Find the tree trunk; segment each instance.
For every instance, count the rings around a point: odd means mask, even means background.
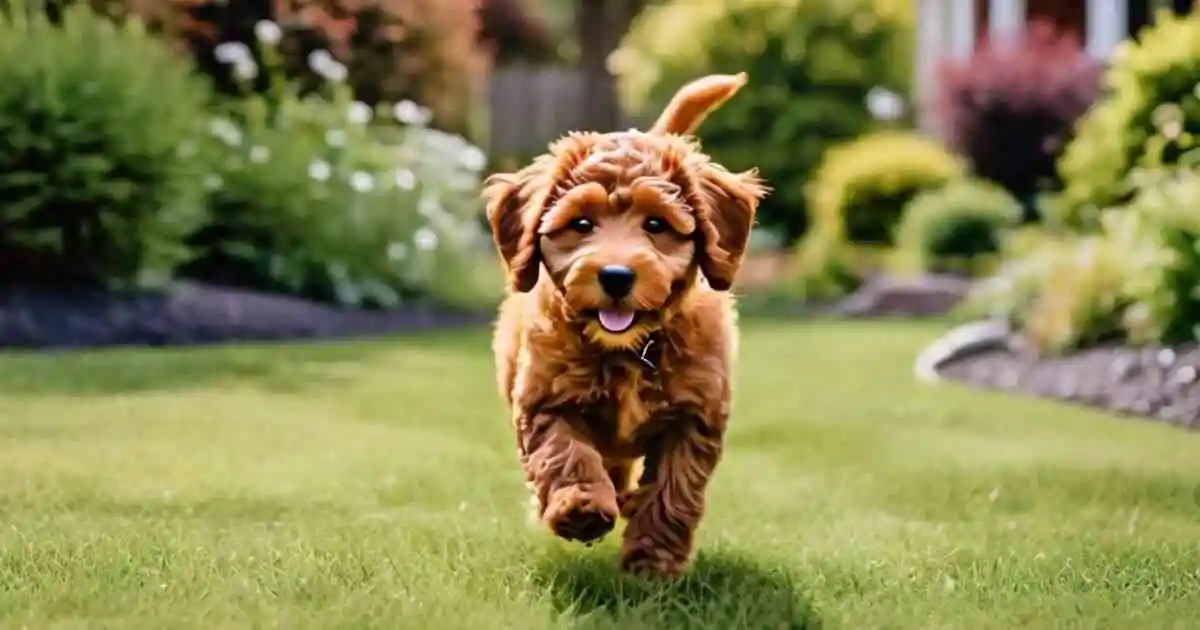
[[[583,75],[581,114],[587,130],[606,132],[616,130],[621,123],[621,114],[617,98],[614,79],[607,69],[607,58],[617,46],[644,4],[644,0],[578,0],[576,11],[576,27],[580,51],[580,63]]]

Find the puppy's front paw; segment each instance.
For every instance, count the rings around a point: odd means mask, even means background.
[[[551,496],[542,519],[560,538],[588,543],[603,537],[611,531],[615,525],[618,513],[615,494],[611,488],[598,487],[594,485],[576,485],[559,488]]]

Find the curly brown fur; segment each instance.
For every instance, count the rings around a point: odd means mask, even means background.
[[[705,488],[720,458],[731,399],[731,378],[737,345],[735,302],[729,292],[744,254],[758,202],[768,191],[753,170],[735,175],[709,159],[687,134],[746,82],[742,74],[708,76],[683,87],[649,132],[573,133],[554,143],[547,152],[519,172],[494,175],[487,184],[488,214],[498,251],[508,271],[510,290],[499,311],[493,342],[499,388],[510,409],[521,464],[535,494],[539,519],[560,537],[588,542],[608,534],[620,516],[627,519],[621,551],[621,567],[636,572],[672,577],[688,567],[696,529],[705,509]],[[606,291],[599,280],[606,265],[622,265],[637,275],[627,295]],[[610,324],[632,314],[634,322],[621,329]],[[650,365],[639,356],[649,345]]]

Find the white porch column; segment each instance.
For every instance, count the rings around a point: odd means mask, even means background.
[[[1095,59],[1106,60],[1126,36],[1127,24],[1127,9],[1126,0],[1087,0],[1086,9],[1086,50]]]
[[[950,6],[946,0],[917,0],[916,29],[916,42],[913,90],[913,102],[917,111],[918,125],[923,130],[936,133],[935,125],[929,105],[930,101],[935,95],[938,64],[947,51],[946,41],[948,14]]]
[[[950,0],[950,53],[960,59],[968,59],[974,51],[975,41],[975,27],[974,4],[973,0]]]
[[[1026,0],[989,0],[988,36],[991,41],[1001,43],[1013,41],[1024,32],[1026,23]]]

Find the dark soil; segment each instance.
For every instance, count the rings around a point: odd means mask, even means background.
[[[1074,402],[1119,413],[1146,417],[1200,431],[1200,344],[1171,348],[1134,348],[1117,345],[1102,346],[1055,358],[1041,358],[1016,350],[991,350],[947,362],[938,372],[945,378],[988,388],[1023,392],[1037,396]]]
[[[341,309],[287,297],[183,282],[163,291],[118,293],[96,290],[62,292],[27,290],[0,290],[0,348],[92,348],[110,346],[174,346],[230,342],[316,339],[389,334],[487,322],[492,314],[417,307],[386,311],[358,311]]]

